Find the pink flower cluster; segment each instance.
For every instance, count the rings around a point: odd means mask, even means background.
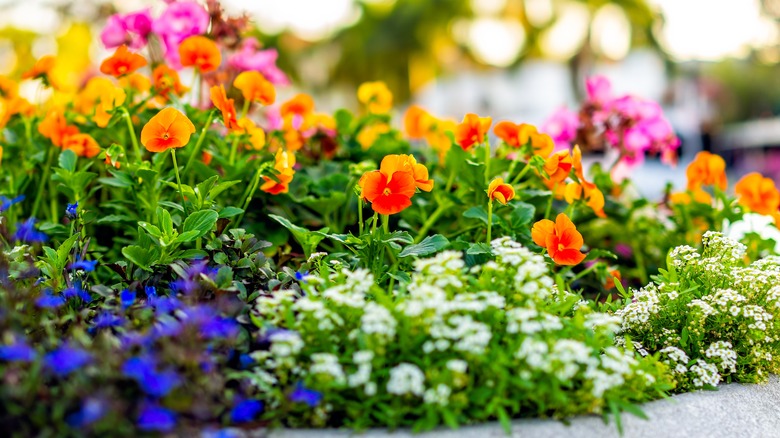
[[[209,28],[210,20],[209,12],[200,4],[191,0],[166,0],[167,6],[159,17],[153,18],[149,9],[125,14],[115,14],[110,17],[100,35],[101,40],[106,48],[114,48],[125,44],[134,50],[140,50],[146,46],[151,35],[155,35],[163,47],[165,59],[169,66],[176,69],[181,68],[178,49],[179,45],[187,38],[194,35],[205,35]],[[276,65],[278,54],[274,49],[260,50],[258,41],[253,38],[246,38],[242,43],[240,50],[228,57],[228,65],[239,72],[250,70],[258,71],[271,82],[277,85],[289,85],[289,79]]]
[[[549,134],[557,144],[568,146],[582,136],[581,130],[590,129],[605,145],[620,150],[620,161],[616,168],[623,172],[641,163],[646,154],[659,154],[663,163],[675,164],[680,142],[668,120],[664,116],[661,106],[655,102],[630,95],[615,97],[609,80],[602,76],[587,78],[586,85],[587,98],[578,114],[561,107],[543,124],[543,130]]]

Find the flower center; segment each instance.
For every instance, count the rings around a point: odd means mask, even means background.
[[[163,139],[165,140],[169,139],[169,135],[167,132],[163,134]]]
[[[391,190],[389,188],[385,188],[383,191],[383,195],[389,195],[391,194]]]
[[[559,243],[558,246],[558,251],[561,251],[565,249],[565,246],[561,243]]]
[[[124,74],[128,69],[126,65],[120,65],[117,69],[117,70],[120,74]]]

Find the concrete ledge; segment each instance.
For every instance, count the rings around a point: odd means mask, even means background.
[[[646,421],[628,414],[623,414],[624,438],[713,437],[736,437],[775,438],[780,437],[780,377],[772,376],[768,384],[753,385],[731,384],[720,386],[718,391],[701,391],[675,396],[669,399],[656,401],[644,405],[643,409],[650,419]],[[536,438],[578,437],[589,438],[620,437],[614,423],[604,424],[601,418],[596,416],[579,416],[571,419],[569,426],[554,420],[526,419],[513,421],[511,437]],[[416,435],[407,430],[399,430],[391,434],[382,429],[372,429],[359,436],[370,438],[390,437],[395,438],[443,438],[478,437],[501,438],[507,436],[499,424],[495,422],[481,425],[466,426],[457,430],[441,429]],[[353,432],[346,430],[282,429],[269,431],[261,436],[272,438],[340,438],[356,436]]]

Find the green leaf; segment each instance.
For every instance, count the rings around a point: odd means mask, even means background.
[[[466,252],[466,253],[470,255],[487,254],[492,254],[491,247],[485,243],[481,242],[479,243],[475,243],[470,246]]]
[[[140,221],[139,220],[138,225],[151,236],[156,238],[159,239],[162,237],[162,233],[160,229],[156,226],[144,221]]]
[[[58,268],[60,269],[64,268],[70,252],[77,240],[80,236],[78,234],[74,234],[62,243],[57,250],[57,258]]]
[[[158,222],[160,226],[162,233],[167,236],[173,236],[174,232],[172,220],[170,213],[166,210],[158,206],[157,210]]]
[[[153,252],[139,246],[133,245],[122,248],[122,253],[126,258],[141,268],[147,271],[151,271],[150,266],[155,261]]]
[[[242,181],[234,180],[232,181],[228,181],[222,182],[213,187],[208,193],[208,199],[215,200],[218,195],[229,188],[241,182]]]
[[[78,156],[71,150],[67,149],[60,153],[58,161],[60,167],[71,172],[75,172]]]
[[[243,213],[244,211],[243,209],[235,207],[229,206],[224,208],[219,211],[219,218],[228,218],[237,216]]]
[[[186,231],[177,236],[172,243],[184,243],[188,242],[195,241],[200,235],[198,230],[189,230],[191,231]]]
[[[102,217],[95,222],[99,224],[106,223],[113,223],[132,220],[129,216],[119,215],[108,215]]]
[[[427,237],[417,244],[407,246],[400,252],[399,257],[405,257],[412,256],[423,257],[437,252],[445,248],[449,245],[449,240],[445,237],[439,234]]]
[[[204,236],[212,230],[219,217],[218,213],[213,210],[203,210],[194,213],[187,217],[183,225],[183,232],[185,233],[192,230],[199,231],[195,238]]]
[[[510,204],[513,208],[511,216],[511,224],[513,229],[516,229],[527,226],[533,219],[535,212],[535,207],[530,204],[522,202],[515,202]]]
[[[157,171],[150,169],[139,169],[136,171],[136,175],[145,181],[152,181],[157,177],[158,173]]]
[[[476,206],[470,208],[463,213],[463,217],[474,219],[477,219],[481,221],[485,224],[489,223],[488,222],[488,216],[487,212],[485,208],[481,206]]]
[[[294,225],[287,219],[283,217],[271,214],[268,216],[275,220],[290,231],[295,239],[301,246],[307,258],[315,251],[318,245],[327,235],[325,232],[317,231],[313,231]]]

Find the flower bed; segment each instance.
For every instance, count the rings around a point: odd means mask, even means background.
[[[632,96],[614,96],[603,77],[588,80],[588,98],[577,114],[559,110],[540,133],[534,126],[467,114],[459,124],[411,105],[404,114],[402,131],[392,124],[392,94],[382,82],[368,82],[357,89],[360,112],[316,113],[313,97],[301,93],[276,103],[289,80],[274,64],[275,54],[247,37],[246,21],[223,16],[215,3],[174,2],[156,19],[147,11],[112,17],[100,38],[114,53],[100,64],[101,75],[73,85],[58,74],[56,57],[43,57],[18,80],[37,82],[51,97],[32,104],[19,95],[16,79],[0,78],[5,114],[0,151],[0,310],[0,424],[22,436],[41,434],[133,435],[174,431],[183,434],[227,428],[290,427],[411,428],[414,432],[497,420],[509,432],[513,419],[598,413],[618,421],[622,412],[642,415],[640,403],[694,389],[710,389],[722,382],[763,382],[779,369],[780,258],[773,254],[775,243],[750,232],[736,242],[721,231],[750,212],[779,218],[780,194],[772,181],[754,173],[741,179],[730,196],[722,158],[703,152],[687,168],[688,188],[658,201],[637,197],[624,173],[651,153],[671,162],[678,144],[658,105]],[[610,170],[583,166],[582,152],[614,147],[620,155]],[[179,74],[192,76],[193,89],[184,87]]]

